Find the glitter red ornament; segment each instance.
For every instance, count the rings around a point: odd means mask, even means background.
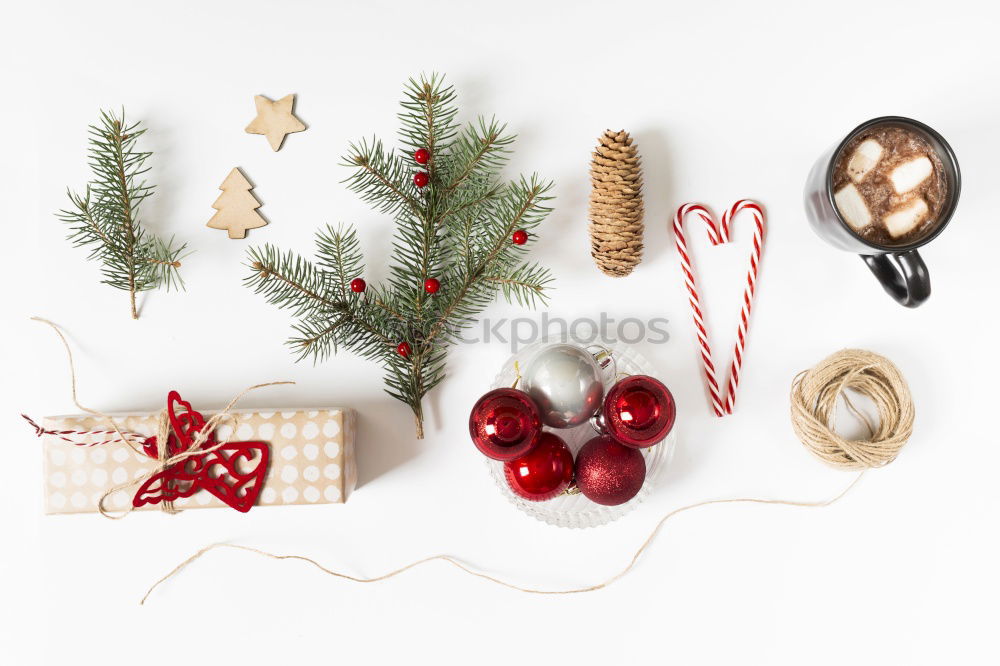
[[[421,149],[416,150],[413,156],[414,160],[419,164],[423,165],[428,163],[430,155],[429,151],[425,149],[421,148]]]
[[[612,387],[605,397],[602,412],[604,426],[607,432],[621,443],[634,448],[644,448],[655,445],[666,437],[674,425],[676,414],[675,402],[668,388],[655,378],[645,375],[633,375],[621,380]]]
[[[365,291],[366,287],[366,283],[364,279],[360,278],[354,278],[350,283],[350,288],[353,292],[357,293],[361,293]]]
[[[490,391],[478,400],[472,409],[469,420],[469,431],[474,444],[481,453],[494,460],[509,461],[522,457],[537,445],[541,436],[541,419],[539,411],[533,400],[524,392],[511,388],[501,388]]]
[[[432,278],[428,278],[424,283],[424,288],[427,293],[431,294],[435,294],[440,288],[440,283],[438,279]]]
[[[542,432],[537,445],[525,455],[504,464],[505,478],[510,488],[516,495],[531,501],[544,501],[554,498],[568,488],[573,478],[573,459],[571,451],[562,439],[549,432]]]
[[[612,506],[623,504],[633,498],[640,490],[645,480],[646,468],[643,455],[639,450],[625,446],[607,434],[589,440],[577,453],[575,474],[577,486],[585,497],[598,504]]]
[[[413,181],[415,185],[419,188],[423,188],[427,185],[429,181],[429,175],[425,172],[421,171],[414,174]]]
[[[512,242],[517,245],[523,245],[527,243],[528,237],[528,233],[524,230],[516,230],[512,236]]]
[[[404,341],[398,344],[396,350],[398,354],[404,358],[408,358],[410,355],[412,350],[409,343]]]

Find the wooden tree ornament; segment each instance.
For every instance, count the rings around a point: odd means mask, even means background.
[[[230,239],[245,239],[247,230],[261,227],[266,225],[267,221],[256,211],[261,205],[250,191],[253,187],[237,167],[232,170],[219,188],[223,192],[212,205],[218,212],[211,218],[207,224],[210,228],[227,230]]]
[[[246,133],[265,135],[274,151],[278,151],[282,144],[287,134],[303,131],[307,128],[293,113],[295,94],[289,94],[275,102],[262,95],[255,96],[257,115],[245,129]]]

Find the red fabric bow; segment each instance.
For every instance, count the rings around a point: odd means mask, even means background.
[[[200,490],[206,490],[229,506],[241,512],[247,512],[255,503],[263,487],[269,461],[269,448],[266,443],[257,441],[227,442],[217,449],[218,442],[213,431],[202,445],[205,453],[197,453],[178,461],[152,476],[141,485],[133,499],[134,508],[189,497]],[[202,414],[192,409],[190,403],[182,400],[177,390],[168,394],[168,412],[171,429],[166,448],[167,459],[190,449],[197,434],[205,427],[206,421]],[[154,459],[159,459],[157,436],[151,436],[143,443],[143,453]]]

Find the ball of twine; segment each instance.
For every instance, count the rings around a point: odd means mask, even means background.
[[[897,367],[887,358],[866,350],[844,349],[831,355],[814,367],[797,375],[791,388],[791,416],[793,428],[798,438],[815,456],[835,467],[847,469],[861,469],[881,467],[894,460],[911,435],[915,411],[909,388]],[[850,412],[867,426],[871,438],[854,440],[844,438],[833,429],[838,399],[841,395]],[[846,389],[852,390],[870,399],[877,409],[880,418],[877,426],[850,402]]]

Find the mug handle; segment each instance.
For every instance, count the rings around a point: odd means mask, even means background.
[[[925,302],[930,295],[931,291],[929,271],[916,249],[905,252],[888,254],[860,255],[865,263],[882,285],[885,291],[903,306],[914,308]]]

